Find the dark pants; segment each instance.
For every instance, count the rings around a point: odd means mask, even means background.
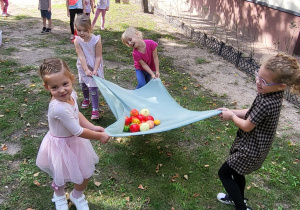
[[[236,209],[237,210],[246,210],[247,208],[245,203],[244,202],[244,192],[246,183],[245,176],[239,174],[234,170],[225,162],[221,167],[219,170],[218,174],[223,185],[230,198],[234,201]]]
[[[70,25],[71,33],[74,34],[74,25],[75,15],[77,14],[81,14],[83,13],[83,9],[69,9],[70,17]]]

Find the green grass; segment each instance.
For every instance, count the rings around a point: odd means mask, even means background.
[[[96,170],[85,192],[91,209],[172,209],[233,209],[233,206],[225,206],[216,200],[217,193],[224,191],[217,174],[219,168],[226,158],[237,130],[233,122],[220,122],[217,116],[166,132],[141,136],[118,138],[102,146],[93,140],[94,148],[101,160],[96,166]],[[35,161],[39,146],[43,137],[48,130],[46,114],[50,98],[37,73],[38,65],[31,65],[23,66],[16,60],[10,59],[0,61],[0,145],[5,144],[9,147],[17,144],[21,146],[22,150],[14,155],[10,155],[4,152],[0,152],[0,194],[5,201],[0,205],[0,209],[53,209],[51,184],[51,177],[36,167]],[[300,150],[299,145],[288,145],[289,139],[283,139],[275,138],[273,147],[266,161],[261,169],[247,176],[246,195],[249,199],[249,205],[255,209],[300,209],[299,195],[300,191],[299,158]],[[156,41],[163,37],[178,42],[182,42],[170,34],[164,34],[156,31],[157,26],[148,16],[137,12],[139,8],[135,5],[116,4],[112,1],[110,10],[107,14],[106,31],[95,30],[95,34],[101,34],[103,45],[103,52],[104,62],[112,62],[126,68],[121,70],[106,67],[105,72],[106,79],[121,86],[128,86],[135,87],[136,81],[131,54],[131,49],[121,43],[120,38],[125,28],[132,25],[143,31],[145,38],[150,38]],[[209,110],[224,106],[227,97],[211,93],[199,87],[197,82],[187,73],[183,74],[173,63],[173,58],[162,55],[163,47],[159,45],[159,54],[161,77],[171,95],[182,106],[191,110]],[[46,42],[43,38],[35,40],[35,44],[29,46],[30,50],[53,48],[56,56],[65,60],[75,73],[77,56],[74,49],[67,38],[60,36],[51,36],[51,43]],[[105,127],[113,123],[115,119],[104,99],[100,97],[100,103],[103,110],[102,117],[97,124]],[[69,24],[67,18],[57,22],[58,26],[65,27]],[[57,12],[65,13],[65,8],[60,5],[53,5]],[[8,57],[16,52],[13,48],[6,48],[5,52]],[[26,16],[21,16],[20,21],[36,21]],[[91,110],[80,110],[89,119]],[[75,84],[80,100],[82,95],[78,84]],[[70,193],[73,184],[68,183],[66,190]],[[15,22],[6,22],[15,28]],[[99,187],[93,182],[100,182]],[[26,37],[32,41],[33,37]],[[140,184],[145,189],[140,189]]]

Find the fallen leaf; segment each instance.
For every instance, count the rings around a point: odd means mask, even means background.
[[[288,143],[289,146],[295,146],[296,145],[295,141],[291,142],[290,140]]]
[[[94,184],[98,187],[101,185],[101,182],[96,182],[95,180]]]
[[[187,90],[187,87],[183,87],[183,90]]]
[[[170,157],[172,156],[172,153],[168,152],[167,151],[167,156]]]
[[[38,172],[33,175],[35,177],[37,177],[38,176],[40,172]]]
[[[158,171],[162,166],[162,164],[158,164],[156,168]]]
[[[141,185],[143,184],[139,184],[138,188],[142,190],[146,189]]]
[[[187,181],[188,179],[188,175],[184,175],[184,177]]]
[[[195,193],[194,192],[193,197],[199,197],[201,195],[197,193]]]
[[[4,151],[8,149],[7,145],[5,144],[1,144],[2,151]]]
[[[40,186],[40,183],[36,180],[33,181],[36,186]]]
[[[206,168],[210,166],[208,165],[204,165],[205,168],[206,166]]]
[[[35,87],[36,85],[37,84],[34,84],[30,85],[30,87]]]
[[[125,197],[125,200],[129,202],[130,201],[130,197]]]

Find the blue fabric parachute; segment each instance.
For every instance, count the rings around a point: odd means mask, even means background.
[[[141,135],[162,132],[177,128],[201,120],[214,116],[220,113],[220,110],[201,111],[191,111],[180,106],[171,96],[159,78],[153,79],[141,88],[133,90],[128,90],[108,81],[93,75],[97,85],[110,108],[117,121],[106,128],[104,132],[113,137],[131,136],[136,135]],[[153,117],[160,120],[161,124],[147,131],[130,133],[131,132],[123,132],[125,120],[125,116],[130,116],[130,110],[135,109],[140,110],[147,107]]]

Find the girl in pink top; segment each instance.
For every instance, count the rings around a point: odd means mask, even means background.
[[[128,27],[122,35],[121,39],[124,44],[129,47],[133,48],[133,53],[132,53],[134,61],[134,65],[136,73],[138,84],[136,89],[141,88],[149,82],[151,78],[159,78],[160,75],[159,70],[159,61],[157,53],[157,43],[151,40],[144,40],[141,32],[132,27]]]
[[[49,104],[48,115],[49,131],[44,137],[39,149],[38,155],[36,161],[37,166],[42,170],[48,173],[53,179],[52,185],[54,192],[52,201],[55,202],[56,209],[63,210],[68,210],[68,204],[65,192],[64,185],[68,182],[74,183],[74,188],[70,195],[70,199],[75,205],[77,209],[88,209],[88,203],[85,199],[83,192],[87,185],[90,177],[92,176],[95,169],[95,165],[99,160],[89,139],[93,139],[98,140],[102,143],[106,143],[110,137],[104,132],[104,128],[94,125],[87,120],[79,111],[77,103],[77,95],[73,88],[73,83],[75,82],[75,78],[66,63],[60,59],[54,58],[44,59],[39,71],[45,87],[51,94],[51,100]]]

